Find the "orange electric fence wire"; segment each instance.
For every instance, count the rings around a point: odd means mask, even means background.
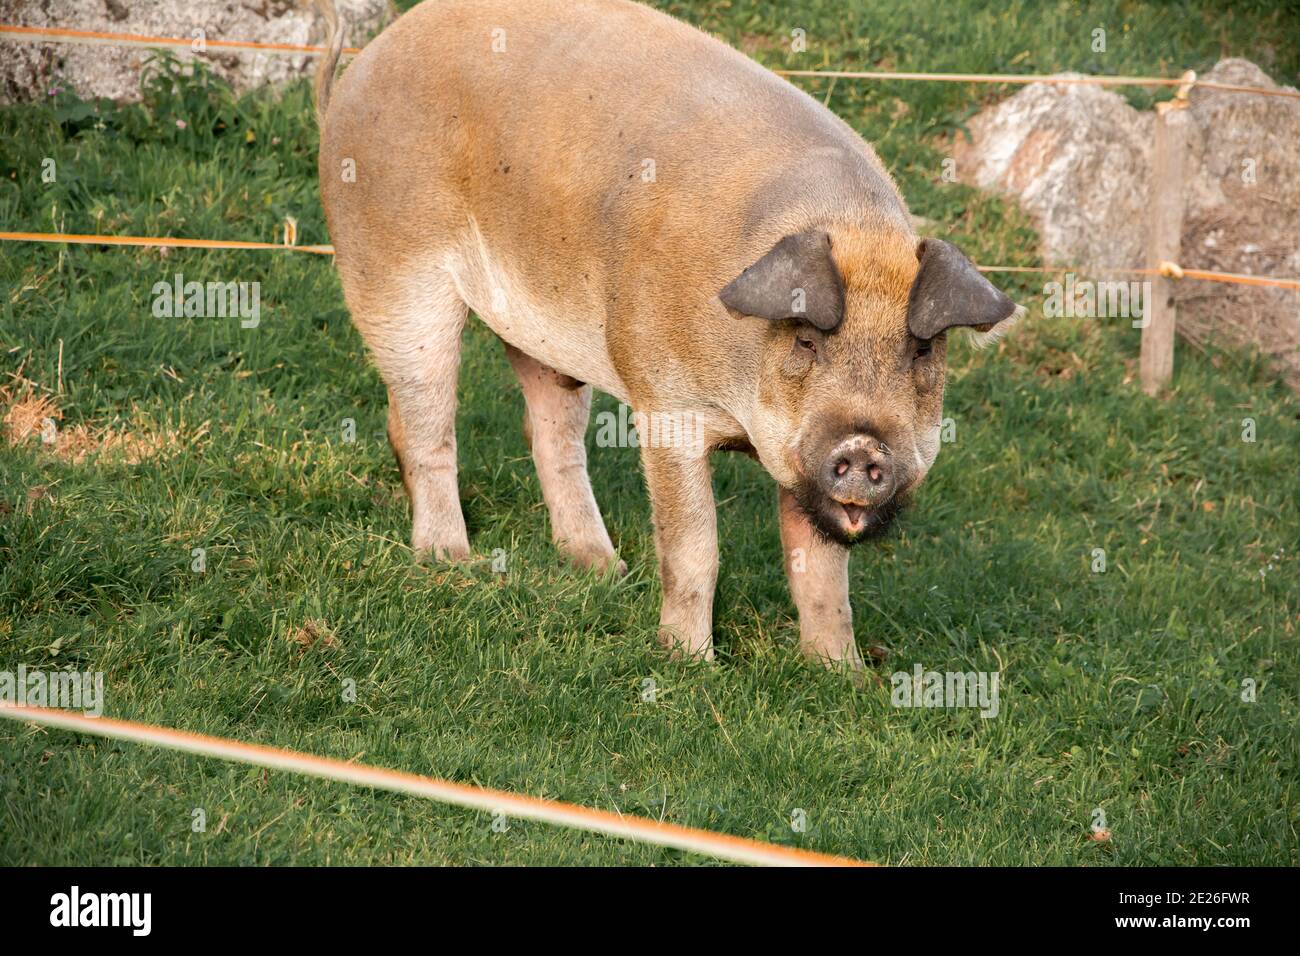
[[[1184,278],[1207,281],[1300,290],[1300,279],[1219,272],[1182,267],[1176,263],[1166,261],[1161,263],[1159,268],[1090,268],[1082,266],[1028,266],[978,265],[978,269],[983,272],[1016,273],[1067,273],[1065,272],[1154,276],[1158,275],[1176,279]]]
[[[197,42],[211,48],[261,51],[278,54],[318,55],[326,51],[321,46],[232,40],[194,39],[47,27],[35,27],[0,24],[0,40],[6,39],[18,42],[62,42],[95,45],[113,45],[193,49]],[[360,53],[360,48],[343,48],[343,53],[352,54]]]
[[[1132,76],[991,74],[859,71],[800,70],[773,70],[779,75],[790,77],[817,77],[847,79],[1026,84],[1041,82],[1111,86],[1196,87],[1221,91],[1300,99],[1300,92],[1277,88],[1273,89],[1182,78]],[[181,38],[58,28],[0,24],[0,38],[23,42],[61,42],[191,49],[198,40]],[[201,43],[213,48],[261,51],[280,54],[319,55],[327,51],[323,46],[205,39]],[[361,48],[349,47],[342,52],[355,55]]]
[[[852,79],[1020,84],[1043,83],[1112,86],[1138,86],[1202,88],[1225,92],[1244,93],[1300,99],[1300,91],[1254,87],[1194,79],[1130,76],[1067,75],[1045,74],[970,74],[948,73],[793,70],[775,70],[779,75],[786,76]]]
[[[784,866],[870,866],[874,864],[848,858],[771,845],[757,841],[545,799],[511,793],[267,746],[130,721],[90,717],[57,709],[0,703],[0,717],[205,756],[401,793],[520,819],[529,819],[677,849],[738,863]]]
[[[0,241],[21,241],[74,244],[245,250],[294,251],[328,255],[334,252],[332,245],[315,245],[299,246],[280,243],[159,237],[147,237],[77,234],[20,232],[0,232]],[[1091,269],[1083,266],[1035,266],[979,265],[978,270],[985,272],[1018,273],[1101,273],[1135,275],[1163,275],[1170,278],[1182,278],[1300,290],[1300,279],[1227,273],[1185,268],[1171,262],[1164,262],[1159,269],[1132,269],[1110,268]]]
[[[288,251],[293,251],[332,255],[335,251],[331,245],[311,245],[301,246],[279,243],[163,237],[152,237],[26,232],[0,232],[0,240],[95,245],[119,245],[123,246]]]

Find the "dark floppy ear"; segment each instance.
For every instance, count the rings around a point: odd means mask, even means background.
[[[791,318],[805,320],[822,331],[831,332],[841,324],[844,311],[844,289],[842,279],[831,255],[831,238],[824,232],[806,232],[784,237],[758,261],[747,268],[718,294],[721,300],[728,307],[744,314],[772,320]]]
[[[961,251],[946,241],[930,238],[920,241],[917,252],[921,265],[909,292],[907,316],[909,330],[918,339],[927,340],[954,326],[972,327],[985,332],[1017,312],[1015,304],[984,277]]]

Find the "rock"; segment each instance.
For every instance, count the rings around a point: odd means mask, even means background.
[[[1032,217],[1042,239],[1044,257],[1053,262],[1106,268],[1141,264],[1145,240],[1141,225],[1146,202],[1153,116],[1134,111],[1121,96],[1096,86],[1070,84],[1030,84],[1007,100],[978,114],[968,125],[974,141],[959,137],[954,151],[959,180],[1017,198]]]
[[[973,141],[959,140],[954,149],[959,180],[1016,198],[1034,220],[1040,234],[1044,262],[1096,270],[1144,267],[1154,114],[1132,109],[1120,96],[1091,85],[1034,84],[976,116],[969,124]],[[1292,278],[1300,276],[1300,112],[1300,99],[1194,88],[1190,97],[1190,125],[1185,163],[1185,211],[1180,264],[1185,268]],[[1257,347],[1274,357],[1285,379],[1300,388],[1300,292],[1195,280],[1175,282],[1179,333],[1191,341]],[[1281,90],[1255,65],[1243,59],[1224,59],[1199,80]]]
[[[1195,129],[1189,145],[1189,176],[1181,258],[1183,266],[1242,274],[1300,278],[1300,100],[1193,88],[1190,109]],[[1175,283],[1179,333],[1196,343],[1226,339],[1274,354],[1288,383],[1300,389],[1300,291],[1206,282]],[[1203,80],[1279,90],[1272,80],[1250,61],[1235,58],[1220,61]]]
[[[209,39],[248,40],[305,45],[323,43],[325,26],[310,0],[152,0],[148,3],[125,0],[0,0],[0,22],[35,27],[50,27],[193,39],[198,29]],[[0,104],[44,98],[53,85],[71,86],[83,99],[107,97],[120,101],[138,100],[141,68],[152,52],[146,48],[80,44],[16,42],[0,38]],[[240,92],[266,84],[289,81],[314,72],[315,57],[210,49],[200,55]],[[389,0],[335,0],[347,28],[347,45],[360,46],[394,17]],[[185,61],[194,55],[188,50],[177,50],[177,55]]]

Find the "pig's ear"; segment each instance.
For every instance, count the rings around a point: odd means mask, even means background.
[[[920,267],[910,289],[907,314],[909,330],[918,339],[927,341],[952,326],[970,327],[982,332],[987,332],[1019,312],[1015,304],[984,277],[961,251],[946,241],[931,238],[920,241],[917,251]]]
[[[806,321],[820,330],[828,332],[840,326],[844,311],[844,288],[842,278],[832,257],[830,236],[822,232],[806,232],[784,237],[764,256],[746,269],[719,293],[720,300],[728,307],[744,314],[774,320],[792,318]]]

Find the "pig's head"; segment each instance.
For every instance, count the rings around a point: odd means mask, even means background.
[[[848,233],[806,232],[786,237],[721,291],[721,302],[737,312],[769,321],[759,375],[758,406],[750,437],[761,461],[778,482],[792,491],[815,525],[828,537],[848,546],[882,532],[929,469],[939,452],[947,331],[960,326],[995,335],[1010,325],[1017,310],[1013,302],[985,279],[958,249],[945,241],[892,234],[882,237]]]

